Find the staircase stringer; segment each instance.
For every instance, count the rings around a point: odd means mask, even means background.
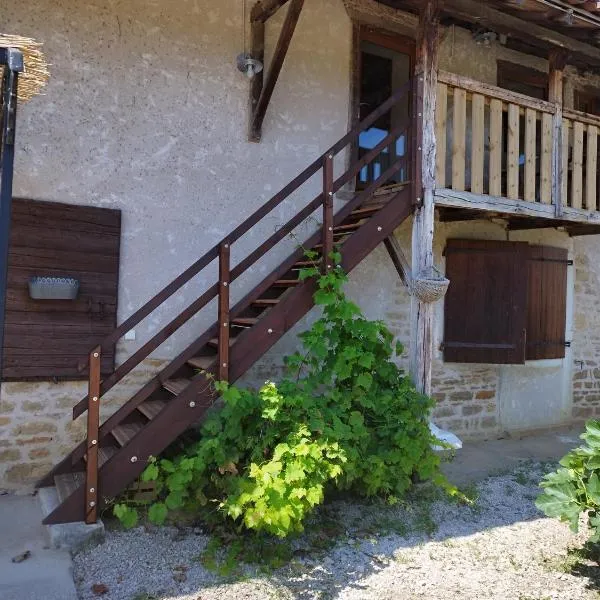
[[[133,439],[102,466],[99,471],[99,485],[103,502],[117,495],[139,476],[146,467],[149,456],[160,454],[168,445],[188,428],[203,417],[216,398],[209,383],[203,375],[198,375],[184,391],[173,399],[157,418],[147,424]],[[308,280],[286,294],[278,305],[266,314],[257,325],[245,332],[231,349],[230,362],[230,378],[232,382],[238,379],[314,306],[313,296],[316,289],[316,282]],[[413,209],[411,188],[407,187],[393,196],[386,205],[349,237],[342,247],[342,266],[347,272],[351,271],[406,219]],[[84,490],[82,485],[45,519],[44,524],[84,520]],[[309,248],[319,240],[317,233],[314,241],[311,237]],[[293,259],[297,260],[299,256],[295,253],[284,265]]]

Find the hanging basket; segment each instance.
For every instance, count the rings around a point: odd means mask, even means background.
[[[30,38],[14,35],[4,34],[0,33],[0,47],[5,48],[13,47],[23,51],[24,71],[19,77],[17,94],[19,101],[24,102],[29,100],[40,93],[47,83],[50,75],[47,61],[45,56],[41,50],[42,44]],[[0,77],[3,70],[0,65]]]
[[[412,280],[411,287],[412,294],[418,298],[421,302],[428,303],[436,302],[444,297],[448,288],[450,281],[445,277],[433,266],[430,271],[421,273]]]

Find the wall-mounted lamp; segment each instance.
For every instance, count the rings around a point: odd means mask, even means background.
[[[237,56],[237,66],[238,70],[246,75],[250,80],[255,75],[263,70],[263,66],[262,62],[258,60],[253,58],[249,53],[243,53]]]

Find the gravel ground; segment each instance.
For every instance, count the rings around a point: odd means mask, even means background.
[[[271,570],[227,560],[225,551],[211,550],[216,544],[198,528],[138,528],[128,532],[110,531],[104,544],[74,557],[75,579],[81,600],[101,597],[107,600],[309,600],[326,599],[353,600],[455,600],[584,600],[600,598],[600,567],[582,552],[585,536],[572,534],[566,525],[543,517],[533,505],[543,466],[526,465],[511,473],[488,478],[468,492],[478,499],[472,507],[435,499],[423,488],[407,506],[387,507],[382,505],[335,502],[324,509],[304,535],[287,546],[291,559],[282,567]]]

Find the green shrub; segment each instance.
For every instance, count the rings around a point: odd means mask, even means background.
[[[408,378],[392,361],[395,352],[400,354],[402,347],[393,345],[393,337],[383,322],[366,320],[358,307],[345,297],[343,287],[347,277],[338,266],[323,277],[316,268],[302,270],[301,278],[316,277],[319,285],[313,299],[322,309],[322,317],[300,336],[304,350],[287,358],[288,376],[278,384],[268,382],[258,391],[237,388],[222,382],[214,382],[224,401],[224,407],[210,415],[201,430],[202,438],[174,459],[152,459],[142,476],[143,481],[157,481],[159,501],[149,506],[148,517],[155,523],[163,523],[170,511],[183,508],[195,511],[210,503],[218,508],[218,514],[250,529],[282,536],[301,530],[305,517],[323,498],[329,488],[351,490],[365,496],[382,496],[392,501],[403,495],[415,479],[429,479],[446,484],[438,469],[439,459],[431,448],[433,440],[427,423],[432,400],[417,392]],[[127,527],[136,524],[138,507],[119,502],[113,511]]]
[[[537,499],[536,506],[548,516],[558,518],[562,521],[569,523],[572,530],[578,532],[580,516],[583,512],[588,514],[588,522],[592,533],[590,541],[595,542],[600,541],[600,420],[591,420],[586,423],[586,431],[581,437],[586,443],[570,452],[560,461],[561,467],[555,472],[548,474],[540,484],[544,491]]]

